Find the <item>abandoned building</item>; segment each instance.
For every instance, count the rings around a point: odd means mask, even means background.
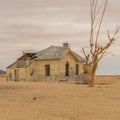
[[[7,80],[16,81],[44,81],[53,82],[70,81],[74,81],[82,77],[84,71],[83,70],[84,62],[85,62],[84,58],[83,58],[70,49],[69,44],[67,43],[63,43],[63,46],[51,46],[45,49],[35,53],[25,53],[12,64],[7,67]]]

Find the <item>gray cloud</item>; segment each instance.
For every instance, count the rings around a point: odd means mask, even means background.
[[[0,0],[0,44],[2,45],[0,49],[0,67],[4,68],[13,61],[20,55],[21,55],[23,50],[33,50],[35,51],[43,49],[51,45],[62,45],[62,43],[67,41],[71,43],[71,48],[80,53],[80,49],[86,45],[89,38],[89,5],[89,1],[87,0]],[[107,29],[113,30],[113,27],[120,22],[120,15],[119,17],[120,6],[119,8],[120,1],[109,0],[107,9],[103,24],[102,35],[101,40],[102,38],[102,44],[106,39],[106,33]],[[119,39],[110,50],[111,51],[119,57],[120,56],[120,52],[118,50],[120,47],[120,39]]]

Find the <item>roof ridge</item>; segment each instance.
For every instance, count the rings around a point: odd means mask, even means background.
[[[55,47],[64,48],[61,46],[55,46],[51,45],[50,47],[43,49],[35,53],[38,53],[45,50],[49,49],[53,47]]]
[[[47,59],[58,59],[63,57],[69,52],[71,52],[74,56],[74,58],[75,56],[77,60],[78,59],[80,61],[85,61],[83,57],[82,57],[78,54],[70,49],[68,50],[64,49],[64,47],[60,46],[55,46],[51,45],[51,46],[47,48],[37,52],[36,55],[36,59],[35,57],[36,60],[40,59],[38,60],[42,59],[40,60]]]

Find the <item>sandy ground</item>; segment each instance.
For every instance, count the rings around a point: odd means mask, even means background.
[[[0,76],[0,120],[120,120],[120,77],[117,76],[113,77],[107,77],[104,76],[100,77],[96,77],[95,87],[94,88],[90,88],[86,85],[55,84],[47,83],[33,82],[35,83],[29,82],[4,82],[4,78]]]
[[[4,74],[0,74],[0,82],[5,82],[6,80],[6,75]]]

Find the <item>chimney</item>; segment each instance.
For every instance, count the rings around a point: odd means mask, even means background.
[[[69,43],[65,42],[67,43],[63,43],[63,47],[65,50],[69,50],[70,46],[69,48]]]

